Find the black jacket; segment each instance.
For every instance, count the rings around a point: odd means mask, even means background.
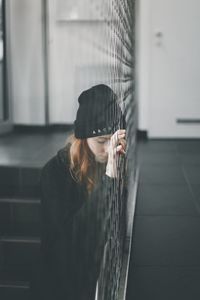
[[[78,183],[73,179],[69,170],[69,161],[68,156],[69,146],[66,146],[59,150],[56,155],[49,160],[42,169],[40,180],[41,200],[42,223],[40,256],[37,263],[33,269],[33,277],[31,283],[31,291],[32,299],[81,300],[93,300],[95,296],[96,282],[98,278],[105,240],[106,238],[104,230],[106,219],[106,211],[109,207],[111,191],[115,184],[115,179],[109,177],[104,174],[101,180],[92,193],[88,198],[85,186]]]

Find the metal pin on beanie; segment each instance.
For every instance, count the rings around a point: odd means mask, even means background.
[[[122,116],[122,112],[118,103],[117,102],[117,96],[109,86],[102,84],[94,86],[89,89],[82,92],[78,98],[79,106],[74,124],[75,128],[75,137],[80,139],[92,137],[114,133],[119,127],[119,122]]]

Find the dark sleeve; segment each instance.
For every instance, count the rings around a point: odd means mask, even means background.
[[[63,174],[58,167],[55,160],[50,160],[42,170],[40,182],[41,194],[42,222],[41,249],[44,273],[45,278],[42,293],[50,299],[66,299],[93,300],[95,293],[96,283],[99,273],[100,264],[102,257],[106,237],[104,229],[108,220],[106,217],[111,201],[111,195],[116,181],[105,174],[90,196],[73,216],[68,224],[68,228],[64,227],[62,221],[58,204],[62,195],[66,195],[67,187],[62,184]]]
[[[116,183],[116,179],[104,175],[101,180],[83,206],[76,214],[73,220],[73,248],[77,253],[76,257],[80,260],[80,264],[81,268],[75,276],[80,279],[78,281],[79,285],[79,290],[83,289],[81,300],[94,299],[95,293],[96,283],[98,279],[100,271],[100,268],[103,256],[104,248],[107,238],[106,234],[107,234],[106,230],[109,220],[109,214],[111,209],[113,193]]]
[[[72,280],[72,267],[70,263],[70,239],[71,241],[70,233],[70,228],[66,228],[63,226],[61,214],[60,201],[61,197],[64,197],[63,175],[59,169],[57,168],[55,159],[51,159],[42,169],[40,180],[41,204],[42,225],[41,238],[41,246],[42,268],[43,278],[42,282],[43,286],[41,289],[41,294],[45,296],[45,299],[68,299],[72,299],[71,295],[73,287]]]

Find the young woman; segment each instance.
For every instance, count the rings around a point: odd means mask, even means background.
[[[103,221],[99,216],[105,209],[108,198],[106,193],[114,185],[118,175],[117,164],[119,155],[124,156],[126,145],[124,127],[120,128],[120,123],[123,119],[121,110],[117,102],[116,96],[108,86],[101,84],[84,91],[79,97],[79,107],[77,113],[74,132],[69,138],[65,146],[57,152],[57,154],[46,163],[42,170],[40,181],[41,193],[42,219],[40,270],[31,284],[33,299],[76,300],[91,300],[95,298],[95,292],[103,250],[105,235],[104,237]]]

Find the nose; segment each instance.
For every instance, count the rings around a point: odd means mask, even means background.
[[[110,141],[111,140],[109,140],[105,142],[104,146],[104,150],[107,154],[108,153],[108,149]]]

